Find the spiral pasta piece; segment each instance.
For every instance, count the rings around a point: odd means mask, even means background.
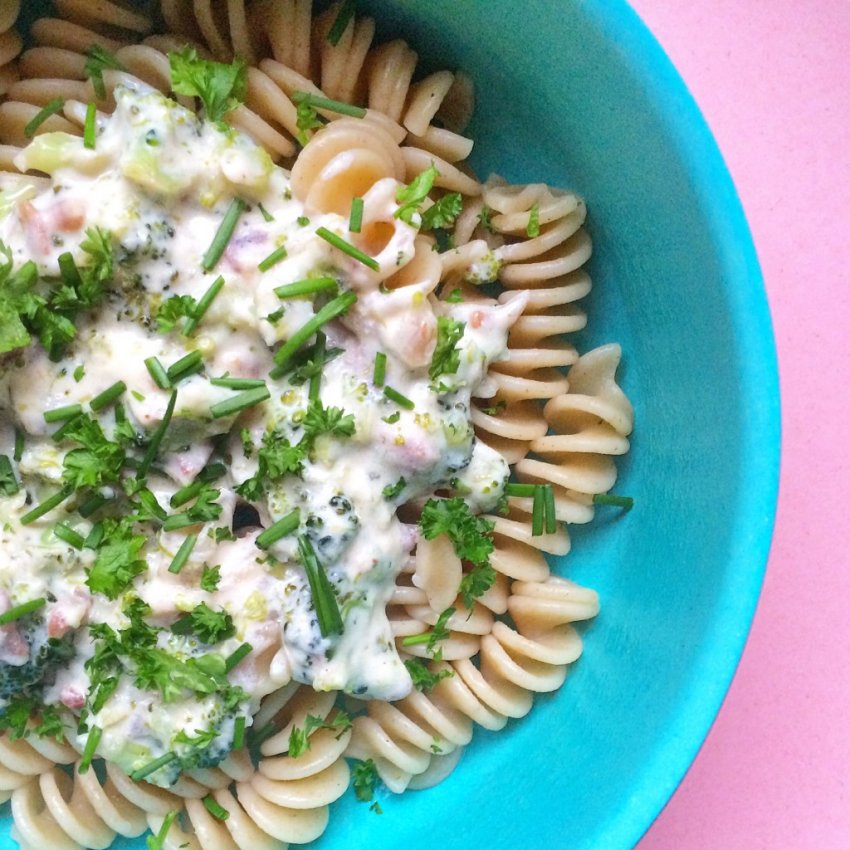
[[[135,783],[113,765],[106,765],[102,782],[93,767],[81,775],[77,769],[71,777],[58,767],[50,767],[39,774],[38,778],[19,788],[12,794],[12,808],[18,840],[23,850],[43,850],[47,848],[86,848],[90,850],[102,850],[111,844],[116,834],[131,837],[139,836],[147,827],[146,813],[166,813],[179,806],[177,798],[168,792],[145,783]]]
[[[69,764],[76,760],[77,753],[66,744],[58,742],[51,738],[30,737],[25,740],[11,738],[8,733],[0,736],[0,793],[11,792],[32,782],[34,778],[47,771],[57,764]]]
[[[432,694],[415,691],[404,699],[392,704],[379,701],[368,701],[366,714],[355,718],[347,755],[360,759],[372,759],[382,780],[392,792],[401,793],[419,776],[421,787],[426,787],[433,782],[438,772],[449,772],[456,760],[441,763],[435,756],[446,757],[455,752],[457,758],[472,736],[472,724],[468,717],[442,702]]]

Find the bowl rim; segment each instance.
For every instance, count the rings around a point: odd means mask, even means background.
[[[731,272],[726,292],[737,352],[742,399],[747,403],[746,427],[742,432],[741,457],[747,460],[741,474],[747,482],[731,515],[735,518],[736,531],[729,536],[739,542],[750,569],[737,578],[736,594],[715,616],[712,629],[713,640],[696,667],[703,673],[692,677],[674,715],[676,721],[655,750],[653,760],[635,781],[634,793],[625,806],[611,818],[602,833],[604,847],[633,847],[649,829],[684,778],[715,721],[739,665],[752,624],[764,580],[774,528],[779,485],[781,434],[780,386],[774,335],[762,273],[749,225],[731,175],[710,128],[690,90],[655,36],[626,0],[586,5],[583,11],[608,38],[616,41],[645,86],[648,100],[659,105],[658,116],[670,138],[690,167],[689,175],[722,267]]]

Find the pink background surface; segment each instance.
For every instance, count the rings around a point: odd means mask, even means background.
[[[783,414],[783,458],[776,530],[764,588],[750,638],[728,697],[700,753],[676,794],[639,846],[639,850],[808,850],[850,849],[850,475],[850,333],[850,4],[845,0],[631,0],[675,64],[701,108],[723,152],[747,213],[765,278],[779,353]]]

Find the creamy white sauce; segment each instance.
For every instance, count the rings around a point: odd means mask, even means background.
[[[189,113],[153,92],[118,90],[116,114],[103,125],[93,152],[69,136],[40,137],[22,156],[19,165],[50,171],[52,183],[0,197],[0,236],[18,264],[34,259],[42,275],[59,275],[58,255],[70,250],[80,266],[88,261],[79,246],[88,227],[111,231],[117,272],[103,307],[78,317],[76,339],[61,362],[52,362],[38,343],[0,360],[0,453],[12,457],[15,426],[27,436],[16,470],[24,489],[0,502],[0,609],[45,597],[44,621],[61,616],[67,634],[75,635],[76,657],[60,669],[42,697],[78,713],[91,685],[86,663],[95,650],[85,625],[99,623],[125,629],[124,596],[114,600],[90,591],[85,580],[96,553],[58,541],[51,529],[61,519],[86,538],[97,520],[74,513],[74,499],[26,527],[20,517],[60,486],[68,443],[53,441],[44,410],[88,402],[119,379],[128,386],[121,402],[135,430],[150,437],[164,417],[171,391],[157,388],[144,362],[154,356],[166,367],[195,350],[203,356],[204,371],[178,383],[175,412],[147,486],[168,513],[171,496],[217,458],[225,457],[228,472],[212,485],[220,490],[221,517],[193,528],[199,539],[179,576],[168,571],[188,529],[166,532],[156,523],[143,523],[145,568],[127,591],[150,605],[149,623],[161,628],[159,645],[184,659],[212,650],[226,657],[245,642],[253,649],[228,678],[245,691],[248,722],[263,696],[293,679],[316,688],[393,701],[409,693],[412,682],[396,650],[385,610],[397,575],[416,542],[417,531],[396,517],[397,505],[455,484],[476,512],[494,508],[509,470],[501,456],[474,440],[469,405],[491,362],[504,354],[507,332],[524,302],[438,302],[427,279],[390,291],[379,284],[413,259],[417,229],[395,218],[397,182],[383,179],[364,197],[364,222],[392,222],[394,233],[377,257],[377,273],[330,246],[315,234],[320,225],[356,243],[343,217],[306,210],[289,192],[288,175],[242,135],[199,124]],[[359,297],[347,315],[324,326],[328,346],[343,349],[323,370],[319,397],[325,408],[338,407],[355,419],[352,437],[319,436],[300,476],[288,475],[270,483],[267,495],[253,504],[264,527],[300,509],[300,529],[263,551],[255,545],[260,528],[247,525],[235,540],[214,541],[215,530],[228,527],[240,502],[236,488],[255,474],[264,434],[272,432],[298,443],[310,385],[270,379],[275,349],[314,315],[323,302],[304,297],[282,301],[273,290],[283,284],[325,274]],[[218,723],[222,746],[233,737],[233,719],[219,715],[215,699],[190,695],[167,703],[126,676],[92,721],[104,731],[97,752],[131,770],[175,748],[174,735]],[[322,636],[297,546],[298,533],[310,539],[336,593],[343,620],[342,634]],[[153,319],[163,301],[177,294],[200,299],[219,274],[226,282],[192,337],[157,331]],[[236,634],[213,649],[171,636],[168,626],[201,603],[231,615]],[[208,379],[224,375],[266,380],[272,399],[238,416],[213,419],[209,408],[236,395]],[[428,376],[439,315],[464,322],[457,373],[441,376],[439,393]],[[200,265],[232,200],[238,196],[248,204],[218,266],[208,275]],[[376,353],[387,354],[386,383],[414,403],[413,411],[401,408],[372,383]],[[25,661],[19,642],[0,634],[0,662]],[[202,571],[220,565],[221,581],[214,592],[200,589]],[[288,256],[264,274],[257,265],[282,245]],[[114,409],[97,414],[107,435],[116,428]],[[175,778],[174,770],[163,770],[148,778],[165,784]],[[406,485],[395,499],[383,494],[403,477]],[[487,257],[478,259],[469,276],[481,278]],[[266,222],[259,203],[275,218]]]

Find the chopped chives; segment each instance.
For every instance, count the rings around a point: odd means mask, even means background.
[[[202,267],[206,272],[210,272],[215,268],[225,251],[246,205],[242,199],[238,198],[232,201],[224,216],[211,244],[202,261]]]
[[[507,496],[526,497],[534,497],[538,486],[533,484],[510,483],[505,486],[505,493]]]
[[[210,379],[210,383],[215,386],[236,390],[243,390],[260,388],[266,386],[265,380],[259,379],[222,377],[220,378],[214,378]]]
[[[82,411],[82,407],[78,404],[73,404],[45,411],[43,415],[45,422],[50,423],[62,422],[77,417]]]
[[[149,840],[148,845],[149,848],[164,848],[166,837],[178,815],[178,811],[172,810],[166,814],[161,826],[156,836],[155,842]]]
[[[49,101],[31,120],[24,129],[24,134],[26,138],[32,138],[41,125],[51,117],[61,111],[65,105],[64,98],[58,97]]]
[[[21,461],[25,445],[25,437],[23,431],[19,428],[16,427],[14,433],[14,442],[13,459],[17,462]]]
[[[70,497],[74,491],[73,485],[67,485],[23,516],[20,521],[22,525],[27,525],[35,521],[48,513]]]
[[[376,352],[373,374],[373,382],[376,387],[383,387],[386,375],[387,355],[382,352]]]
[[[318,95],[301,91],[296,91],[292,93],[292,100],[297,105],[306,105],[315,109],[322,109],[353,117],[362,118],[366,116],[367,112],[365,108],[354,106],[354,105],[334,100]]]
[[[206,313],[214,300],[225,285],[225,279],[220,275],[210,286],[199,301],[192,316],[188,318],[181,332],[187,336],[191,335],[195,330],[200,321]]]
[[[48,603],[45,598],[39,598],[14,607],[8,610],[4,613],[0,614],[0,626],[6,625],[32,613],[38,610]]]
[[[401,642],[403,646],[411,646],[430,642],[433,632],[426,632],[424,633],[417,634],[404,637]]]
[[[398,404],[400,406],[408,410],[413,410],[415,406],[414,402],[393,388],[388,386],[384,388],[384,396]]]
[[[255,542],[257,546],[262,549],[266,549],[284,537],[295,531],[300,526],[300,510],[296,509],[259,534]]]
[[[232,748],[235,750],[241,749],[244,745],[246,719],[244,715],[241,715],[236,718],[234,726],[234,734]]]
[[[258,203],[258,208],[266,222],[271,222],[275,220],[273,215],[267,211],[262,203]]]
[[[165,369],[156,356],[145,359],[144,363],[155,384],[161,389],[165,390],[171,388],[171,382]]]
[[[170,504],[172,508],[178,508],[187,503],[197,496],[200,492],[204,485],[203,480],[197,479],[191,483],[181,488],[173,494],[170,500]]]
[[[102,735],[102,730],[99,726],[94,726],[89,730],[86,742],[78,768],[78,773],[82,774],[87,772],[89,769]]]
[[[169,399],[163,418],[150,441],[142,461],[137,471],[137,478],[144,478],[154,461],[171,421],[176,403],[177,395],[177,391],[173,390]]]
[[[203,468],[197,478],[204,483],[209,483],[222,477],[227,472],[227,467],[222,463],[214,463]]]
[[[349,231],[353,233],[360,233],[362,228],[362,223],[364,207],[364,202],[362,197],[356,197],[352,199],[349,223]]]
[[[199,520],[193,518],[187,513],[181,513],[168,516],[163,523],[163,530],[167,532],[178,530],[192,526],[202,524]]]
[[[111,404],[123,395],[127,388],[123,381],[118,381],[91,400],[90,407],[92,411],[98,412]]]
[[[291,298],[304,295],[313,294],[322,291],[336,289],[338,285],[337,280],[331,277],[319,277],[298,281],[275,288],[274,292],[281,299]]]
[[[82,280],[80,274],[73,256],[70,252],[63,252],[57,259],[60,271],[63,281],[71,287],[75,289],[82,285]]]
[[[89,103],[87,107],[84,129],[83,139],[85,148],[91,150],[95,149],[96,133],[96,103]]]
[[[169,572],[173,574],[179,574],[187,562],[198,539],[198,534],[189,534],[186,538],[175,555],[169,568]]]
[[[534,493],[532,513],[532,536],[539,536],[543,534],[544,528],[544,516],[545,506],[543,492],[542,488],[536,487]]]
[[[631,510],[634,504],[634,500],[632,497],[613,495],[615,494],[595,494],[593,497],[593,503],[596,505],[607,505],[621,507],[626,511]]]
[[[104,505],[109,499],[100,493],[95,493],[86,500],[78,509],[78,513],[84,518],[88,518]]]
[[[324,227],[319,227],[316,231],[317,235],[336,248],[374,271],[379,271],[380,266],[376,260],[363,252],[336,234]]]
[[[253,649],[252,645],[248,643],[244,643],[234,651],[225,661],[225,672],[230,673]]]
[[[275,379],[285,373],[287,362],[303,344],[323,326],[333,319],[347,312],[357,299],[356,293],[347,292],[329,302],[282,345],[275,355],[276,368],[272,370],[271,375]]]
[[[545,530],[548,535],[557,532],[557,521],[553,484],[547,484],[542,487],[543,491],[545,523]]]
[[[227,820],[231,814],[215,800],[211,795],[207,795],[202,801],[204,806],[211,815],[218,820],[223,821]]]
[[[322,331],[318,331],[316,335],[316,342],[314,348],[314,358],[319,367],[311,377],[308,395],[309,401],[317,401],[320,397],[322,370],[325,361],[326,345],[327,337]]]
[[[105,533],[105,525],[101,522],[97,522],[92,528],[84,544],[85,548],[92,550],[96,550],[99,548]]]
[[[178,508],[187,503],[199,495],[205,484],[209,483],[221,477],[226,471],[224,464],[218,463],[204,468],[193,482],[181,488],[173,494],[170,500],[170,504],[172,508]]]
[[[85,541],[84,537],[64,523],[60,523],[55,526],[53,530],[56,537],[72,546],[74,548],[80,550],[84,547]]]
[[[267,271],[287,257],[287,251],[285,246],[281,245],[262,261],[258,265],[258,269],[263,272]]]
[[[203,358],[201,352],[196,350],[191,352],[169,366],[166,373],[170,382],[175,383],[200,371],[203,369]]]
[[[79,416],[75,416],[68,419],[51,435],[51,439],[56,442],[59,442],[64,439],[67,433],[79,418]]]
[[[264,386],[242,392],[230,399],[215,404],[210,407],[210,414],[215,419],[236,415],[244,410],[254,406],[269,399],[271,394],[268,388]]]
[[[347,28],[349,23],[354,15],[356,8],[356,0],[345,0],[340,9],[328,33],[327,38],[328,42],[333,46],[337,46]]]
[[[160,769],[172,763],[178,758],[176,754],[172,752],[167,752],[162,756],[148,763],[130,774],[130,778],[136,782],[140,781]]]
[[[82,365],[78,365],[75,369],[73,373],[73,377],[75,382],[79,383],[85,375],[85,367]]]
[[[306,573],[312,596],[320,631],[323,637],[341,633],[343,629],[343,623],[337,599],[333,588],[322,565],[318,559],[309,538],[301,534],[298,542],[299,554]]]

